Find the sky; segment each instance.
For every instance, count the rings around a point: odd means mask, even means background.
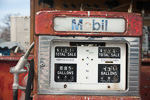
[[[18,14],[18,12],[20,16],[30,16],[30,0],[0,0],[0,26],[4,26],[4,23],[3,25],[2,21],[6,15],[10,14],[14,15],[12,14]]]

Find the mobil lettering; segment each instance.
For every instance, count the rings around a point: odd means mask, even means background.
[[[98,20],[93,19],[91,20],[77,19],[72,19],[72,30],[86,30],[84,29],[89,30],[93,30],[94,31],[98,30],[103,31],[107,31],[108,24],[108,20],[98,19],[100,20],[96,19]]]

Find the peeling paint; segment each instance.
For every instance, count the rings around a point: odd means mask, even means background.
[[[35,30],[36,30],[35,34],[40,35],[40,34],[45,35],[70,35],[76,36],[74,35],[85,36],[118,36],[142,36],[142,18],[143,17],[138,14],[131,13],[119,12],[108,12],[90,11],[53,11],[50,10],[46,11],[40,11],[40,15],[36,15],[36,23]],[[71,32],[65,31],[56,31],[54,30],[53,19],[56,17],[68,17],[66,16],[77,17],[95,17],[112,18],[122,18],[126,20],[126,25],[124,33],[110,32],[91,32],[90,34],[87,32],[80,32],[80,33],[76,31]],[[45,12],[46,14],[46,15],[44,14]],[[46,16],[48,17],[45,17]]]
[[[38,15],[43,11],[40,11],[35,14]]]
[[[88,11],[88,16],[90,16],[90,11]]]

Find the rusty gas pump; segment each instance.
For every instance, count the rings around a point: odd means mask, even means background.
[[[35,64],[34,69],[34,82],[32,95],[34,100],[65,100],[69,99],[78,100],[82,99],[89,100],[93,100],[108,99],[112,98],[117,99],[141,99],[140,92],[140,77],[141,55],[142,23],[142,18],[140,14],[133,13],[113,12],[84,11],[58,11],[44,10],[36,13],[35,28],[35,35],[34,60]]]
[[[141,54],[141,47],[142,25],[142,19],[141,15],[132,13],[108,12],[86,11],[50,11],[46,10],[42,11],[36,13],[35,38],[36,41],[35,46],[35,66],[34,89],[34,93],[33,100],[39,100],[43,99],[46,100],[50,99],[54,100],[59,98],[59,100],[70,99],[78,100],[78,98],[83,98],[88,100],[93,99],[97,100],[102,98],[107,100],[111,95],[115,98],[134,99],[140,99],[140,76]]]

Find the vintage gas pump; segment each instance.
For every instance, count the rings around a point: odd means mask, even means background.
[[[141,54],[141,47],[142,25],[142,19],[141,15],[132,13],[108,12],[86,11],[45,11],[41,11],[36,14],[35,37],[35,62],[34,93],[33,100],[47,100],[49,99],[54,100],[57,98],[58,100],[69,99],[77,99],[81,98],[86,99],[86,98],[94,100],[97,99],[107,98],[110,96],[114,96],[114,99],[119,98],[140,99],[140,76]]]

